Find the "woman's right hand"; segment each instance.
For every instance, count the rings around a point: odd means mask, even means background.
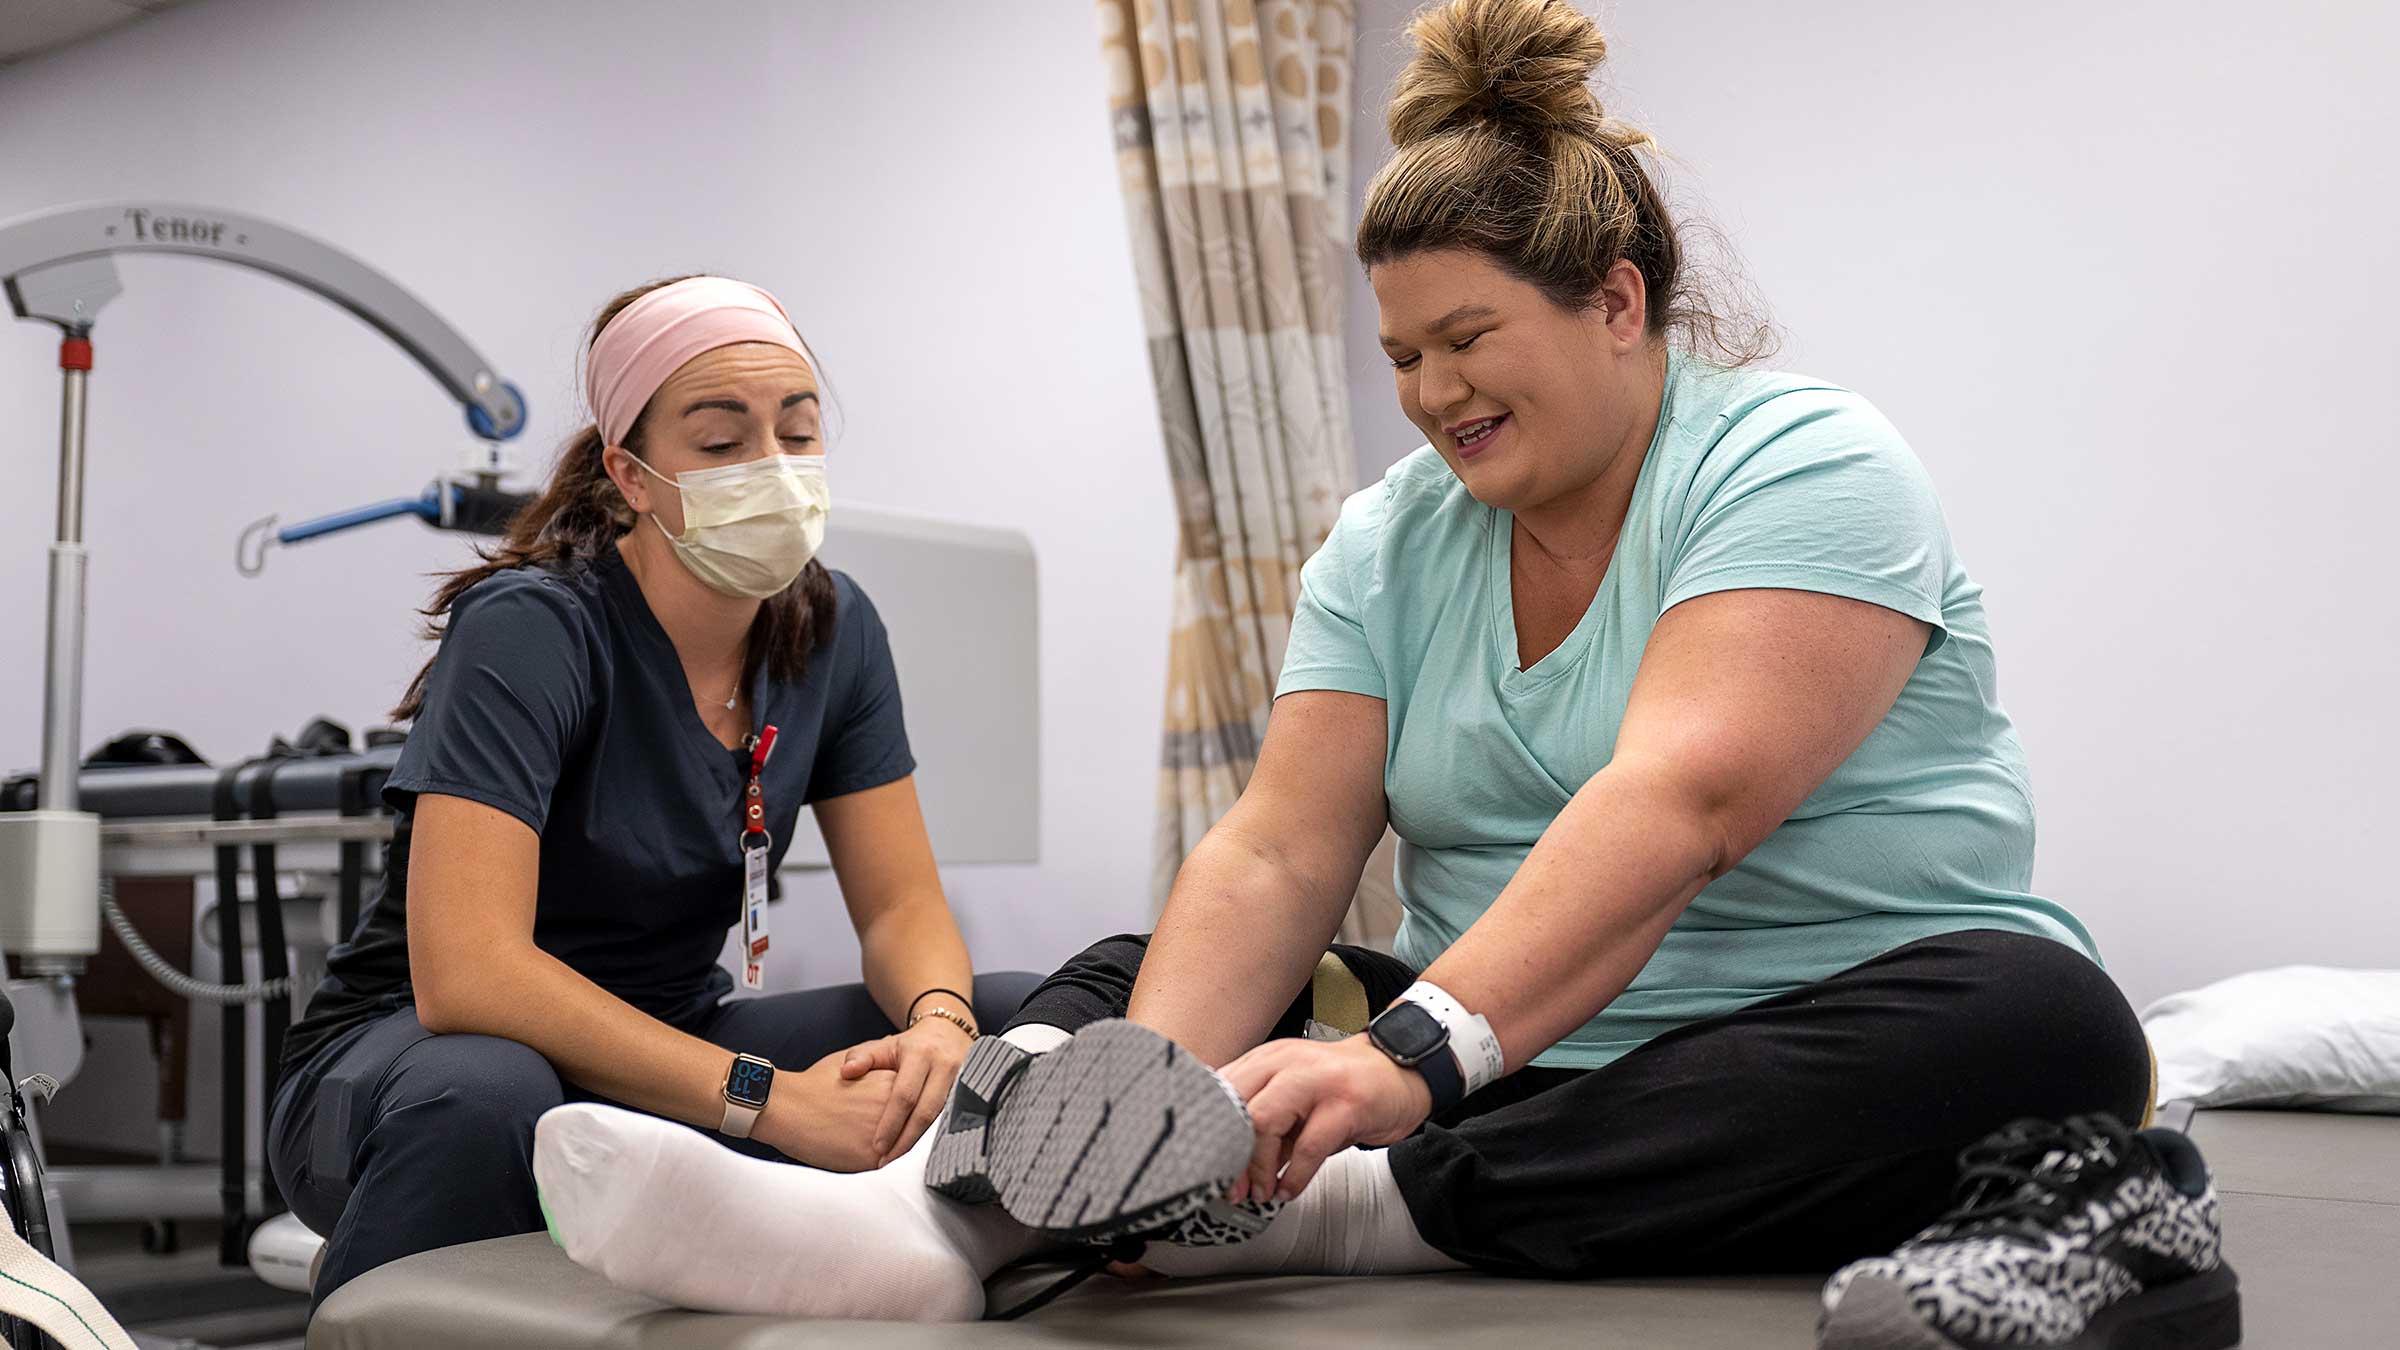
[[[888,1070],[878,1070],[850,1079],[841,1072],[846,1050],[834,1052],[802,1071],[779,1075],[752,1135],[798,1162],[829,1171],[852,1172],[871,1170],[882,1162],[874,1141],[898,1075]]]

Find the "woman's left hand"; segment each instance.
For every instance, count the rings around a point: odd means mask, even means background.
[[[1375,1047],[1363,1033],[1335,1042],[1280,1040],[1266,1043],[1228,1064],[1222,1073],[1247,1102],[1255,1132],[1255,1148],[1248,1172],[1235,1182],[1228,1198],[1288,1201],[1303,1190],[1328,1155],[1353,1144],[1388,1145],[1404,1139],[1423,1123],[1431,1111],[1431,1093],[1421,1075],[1400,1066]]]
[[[871,1143],[882,1167],[906,1153],[937,1118],[973,1041],[966,1031],[946,1018],[927,1016],[905,1031],[852,1047],[843,1061],[842,1076],[852,1080],[877,1070],[895,1071],[894,1087]]]

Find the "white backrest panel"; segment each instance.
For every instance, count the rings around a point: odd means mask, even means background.
[[[850,575],[870,597],[887,627],[900,682],[910,743],[918,764],[917,785],[936,858],[943,864],[1036,862],[1039,855],[1039,633],[1035,561],[1030,540],[1020,532],[957,524],[836,502],[821,555],[827,565]],[[827,857],[811,813],[803,811],[786,867],[823,867]]]

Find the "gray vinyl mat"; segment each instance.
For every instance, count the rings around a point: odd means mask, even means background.
[[[823,1350],[946,1350],[987,1346],[1121,1347],[1310,1346],[1314,1350],[1396,1346],[1489,1347],[1493,1350],[1706,1350],[1810,1345],[1817,1306],[1813,1279],[1619,1280],[1566,1283],[1503,1280],[1466,1274],[1378,1279],[1301,1278],[1126,1283],[1101,1277],[1022,1322],[953,1327],[726,1316],[680,1312],[616,1289],[572,1264],[540,1234],[422,1253],[360,1277],[327,1301],[309,1330],[309,1350],[385,1350],[436,1345],[455,1350]],[[2243,1279],[2249,1347],[2388,1346],[2400,1321],[2400,1119],[2269,1112],[2202,1112],[2191,1130],[2220,1179],[2229,1257]],[[994,1282],[996,1300],[1010,1300],[1041,1273],[1018,1270]]]
[[[2308,1199],[2343,1200],[2400,1206],[2400,1118],[2300,1111],[2227,1110],[2199,1112],[2189,1132],[2217,1173],[2220,1190]]]

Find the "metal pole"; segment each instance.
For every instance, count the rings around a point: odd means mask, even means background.
[[[44,811],[78,810],[87,557],[83,539],[87,381],[90,367],[89,325],[70,328],[60,357],[65,381],[62,410],[57,538],[50,550],[46,681],[42,766],[38,805]]]
[[[59,542],[82,543],[86,415],[89,369],[64,369],[64,399],[62,411],[60,493],[56,528]],[[88,330],[70,336],[88,341]]]

